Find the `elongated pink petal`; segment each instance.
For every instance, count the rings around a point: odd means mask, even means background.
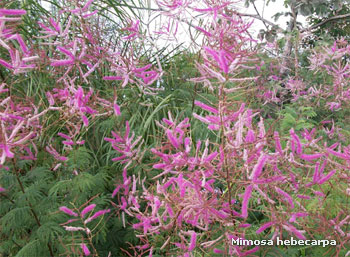
[[[313,183],[316,183],[319,179],[319,174],[320,176],[319,171],[319,162],[317,162],[315,166],[315,170],[313,176]]]
[[[106,214],[104,213],[109,213],[110,211],[110,209],[105,209],[107,210],[101,210],[97,212],[92,216],[84,221],[84,224],[86,224],[99,217],[100,216]]]
[[[287,225],[283,225],[283,228],[295,234],[297,238],[299,238],[301,240],[306,240],[306,238],[302,233],[302,232],[298,230],[293,226],[289,224]]]
[[[0,15],[25,15],[26,13],[26,11],[21,9],[0,9]]]
[[[87,117],[85,115],[81,115],[83,122],[84,126],[87,127],[89,125],[89,121]]]
[[[85,246],[87,245],[83,243],[82,242],[81,247],[85,256],[89,256],[90,254],[90,252],[87,246]]]
[[[178,141],[176,137],[173,134],[171,130],[167,130],[166,133],[170,142],[176,149],[180,147],[178,146],[180,146]]]
[[[327,148],[327,152],[337,157],[345,160],[349,160],[350,159],[348,155],[338,152],[335,151],[329,148]]]
[[[74,211],[70,209],[65,206],[62,206],[58,209],[60,210],[71,216],[73,216],[77,217],[78,215],[78,214],[74,212]]]
[[[336,170],[332,170],[332,171],[327,174],[327,175],[322,178],[318,180],[318,184],[322,184],[329,180],[336,172]]]
[[[114,103],[114,112],[116,116],[117,116],[121,115],[120,108],[118,104]]]
[[[71,140],[71,137],[63,133],[60,132],[56,134],[68,140]]]
[[[294,208],[295,207],[293,202],[293,198],[287,193],[281,189],[277,187],[275,187],[276,192],[280,194],[286,198],[282,200],[287,200],[291,207],[292,208]]]
[[[202,108],[203,109],[213,113],[218,114],[218,110],[201,102],[196,100],[195,102],[194,100],[194,104]]]
[[[301,153],[300,158],[307,161],[310,161],[321,158],[321,157],[325,155],[321,153],[317,153],[319,154],[302,154]]]
[[[70,57],[71,60],[74,60],[75,58],[75,56],[67,49],[63,47],[58,46],[57,49],[61,52]]]
[[[1,65],[9,69],[13,69],[13,66],[7,62],[1,59],[0,60],[0,65]]]
[[[257,163],[254,167],[253,171],[250,177],[248,177],[254,181],[255,180],[261,175],[262,171],[263,168],[268,158],[268,155],[262,154],[259,158]]]
[[[193,231],[191,235],[190,244],[189,243],[188,251],[193,251],[195,249],[196,245],[196,240],[197,236],[196,232]]]
[[[64,227],[66,231],[84,231],[86,230],[82,227],[78,227],[68,226],[62,226]]]
[[[247,218],[248,216],[248,210],[249,200],[251,196],[253,188],[253,185],[249,185],[246,189],[243,197],[242,206],[242,214],[240,215],[244,218]]]
[[[93,210],[96,206],[96,204],[92,204],[84,208],[82,212],[81,213],[81,217],[85,218],[83,217],[89,212]]]
[[[123,80],[123,77],[119,76],[105,76],[104,75],[103,80]]]
[[[265,230],[266,229],[274,225],[276,222],[268,222],[264,224],[255,232],[258,234],[259,234]]]
[[[54,66],[63,66],[70,65],[74,64],[74,61],[70,59],[67,59],[63,60],[51,60],[51,64],[49,65]]]

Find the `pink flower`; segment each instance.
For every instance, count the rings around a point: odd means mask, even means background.
[[[283,228],[290,232],[291,232],[296,235],[296,237],[300,239],[301,240],[306,240],[306,237],[301,233],[305,233],[303,232],[298,230],[293,226],[289,224],[285,225],[283,225]]]
[[[98,218],[98,217],[110,212],[110,209],[105,209],[107,210],[101,210],[97,212],[92,216],[84,221],[84,224],[86,224],[97,218]]]
[[[253,188],[253,185],[249,185],[246,189],[243,197],[242,206],[242,212],[241,216],[244,218],[247,218],[248,216],[248,210],[247,210],[248,208],[249,200],[251,196]]]
[[[73,216],[77,217],[78,215],[78,214],[74,212],[74,211],[70,209],[65,206],[62,206],[58,209],[60,210],[71,216]]]
[[[25,15],[26,13],[26,11],[21,9],[0,9],[0,16],[11,15]]]
[[[82,212],[81,211],[81,216],[83,219],[85,215],[89,212],[93,210],[96,206],[96,204],[92,204],[84,208]]]
[[[196,105],[200,107],[205,110],[206,110],[215,114],[218,114],[218,110],[203,103],[199,101],[195,100],[194,103]]]
[[[261,175],[262,171],[263,168],[265,164],[268,159],[268,155],[262,154],[259,158],[256,165],[255,165],[251,175],[250,175],[249,179],[253,180],[253,181],[257,179]]]
[[[336,172],[336,170],[332,170],[332,171],[327,174],[327,175],[322,178],[319,179],[317,183],[320,184],[322,184],[329,180]]]
[[[229,69],[228,61],[227,57],[227,53],[226,52],[222,50],[218,51],[218,52],[208,47],[204,47],[204,50],[210,54],[219,65],[219,66],[224,73],[228,73]]]
[[[276,192],[280,194],[284,197],[286,197],[282,200],[287,200],[291,207],[292,208],[294,208],[293,198],[287,193],[281,189],[277,187],[275,187]]]
[[[316,154],[302,154],[301,153],[300,158],[307,161],[312,161],[312,160],[321,158],[321,157],[325,155],[322,153],[318,153]]]
[[[193,251],[195,249],[196,245],[196,241],[197,235],[195,231],[193,231],[191,235],[190,242],[190,243],[188,247],[188,251]]]
[[[80,231],[85,231],[85,228],[81,227],[66,226],[62,226],[64,227],[66,231],[73,231],[71,232]]]
[[[47,153],[48,151],[56,160],[63,161],[67,161],[68,159],[67,157],[63,156],[61,156],[51,145],[47,145],[49,146],[46,146]]]
[[[81,243],[81,245],[80,245],[82,249],[85,256],[89,256],[90,254],[90,252],[87,246],[85,245],[87,244]]]
[[[268,222],[262,225],[256,232],[258,234],[259,234],[265,230],[266,229],[274,225],[276,222],[272,221],[274,222]]]

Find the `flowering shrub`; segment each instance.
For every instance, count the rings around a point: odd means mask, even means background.
[[[342,126],[337,113],[346,114],[348,95],[348,66],[345,62],[349,48],[345,40],[338,40],[331,47],[316,48],[309,57],[310,65],[303,68],[315,73],[315,78],[302,78],[298,74],[283,78],[278,72],[281,67],[264,54],[248,31],[253,21],[246,21],[235,11],[235,1],[155,1],[156,9],[151,9],[167,21],[151,34],[144,33],[143,19],[128,16],[115,22],[118,26],[117,42],[107,42],[109,14],[105,12],[104,1],[62,1],[59,10],[37,21],[35,38],[25,38],[20,16],[29,15],[26,10],[0,6],[1,83],[0,88],[1,153],[0,189],[1,253],[5,256],[195,256],[207,253],[211,256],[256,256],[280,253],[301,256],[323,254],[338,256],[349,255],[349,174],[350,146],[346,136],[346,126]],[[147,52],[143,47],[149,44],[156,48],[158,40],[178,39],[177,28],[185,24],[202,36],[202,44],[189,63],[191,71],[176,66],[176,57],[168,61],[162,52]],[[231,239],[272,240],[283,238],[335,240],[337,247],[312,248],[234,245]],[[188,22],[187,9],[205,18],[193,24]],[[273,102],[281,109],[264,116],[264,108]],[[292,104],[282,105],[289,94]],[[277,90],[268,87],[282,84]]]

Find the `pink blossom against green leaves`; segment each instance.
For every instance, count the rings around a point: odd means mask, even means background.
[[[293,199],[289,194],[278,187],[275,187],[276,192],[282,195],[284,198],[289,204],[291,208],[294,208],[295,206],[293,202]]]
[[[65,213],[71,216],[73,216],[77,217],[78,215],[77,213],[65,206],[62,206],[58,209]]]
[[[122,28],[122,31],[126,31],[129,32],[129,35],[122,38],[125,40],[129,40],[139,36],[139,25],[140,21],[138,20],[137,19],[134,23],[134,21],[130,21],[130,22],[129,26]]]
[[[90,204],[81,211],[81,216],[83,219],[85,215],[93,210],[96,206],[96,204]]]
[[[68,159],[68,158],[59,154],[56,149],[54,149],[51,145],[47,145],[49,146],[45,146],[47,147],[45,148],[47,152],[51,154],[56,160],[61,161],[67,161]]]
[[[283,224],[283,228],[288,231],[294,234],[297,238],[302,240],[306,240],[306,237],[303,235],[304,231],[301,231],[297,229],[293,226],[289,224],[285,224],[284,226]]]
[[[77,231],[86,231],[87,233],[91,233],[90,232],[89,230],[88,232],[85,228],[81,227],[65,226],[64,226],[62,227],[64,227],[66,231],[76,232]]]
[[[85,256],[90,256],[91,252],[90,254],[90,251],[86,245],[87,244],[81,243],[81,245],[80,245],[82,250],[83,250],[84,257]]]
[[[0,9],[0,16],[6,16],[6,15],[10,16],[25,15],[26,13],[26,11],[22,9]]]
[[[107,210],[102,210],[98,211],[93,215],[84,221],[84,224],[86,224],[99,217],[105,214],[110,212],[110,209],[105,209]]]
[[[273,222],[268,222],[262,225],[256,232],[258,234],[262,233],[263,231],[272,226],[277,222],[275,222],[271,221]]]
[[[130,134],[130,130],[129,123],[127,120],[126,125],[126,130],[124,136],[118,133],[114,132],[112,132],[112,134],[114,138],[104,138],[104,140],[112,144],[113,149],[119,153],[122,154],[118,157],[113,158],[112,161],[119,161],[122,163],[127,163],[126,166],[128,166],[135,160],[142,157],[141,154],[142,138],[140,137],[134,139],[135,135],[133,131],[131,137]]]
[[[242,205],[242,212],[241,214],[242,218],[247,218],[248,216],[248,210],[249,200],[250,200],[253,188],[252,184],[251,186],[250,184],[245,190],[245,192],[243,196]]]

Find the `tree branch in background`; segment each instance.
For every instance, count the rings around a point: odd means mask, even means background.
[[[263,17],[261,16],[257,8],[256,7],[255,3],[253,1],[252,3],[254,8],[258,16],[263,19]],[[262,21],[265,26],[267,30],[268,29],[269,29],[265,21],[263,20]]]
[[[342,19],[345,19],[350,17],[350,13],[342,15],[332,17],[323,21],[308,28],[300,30],[302,31],[300,32],[303,32],[310,31],[323,25],[331,21]]]
[[[258,15],[254,14],[247,14],[238,12],[234,12],[238,15],[242,17],[249,17],[260,20],[261,21],[276,28],[276,31],[281,32],[285,31],[284,30],[276,24]]]

